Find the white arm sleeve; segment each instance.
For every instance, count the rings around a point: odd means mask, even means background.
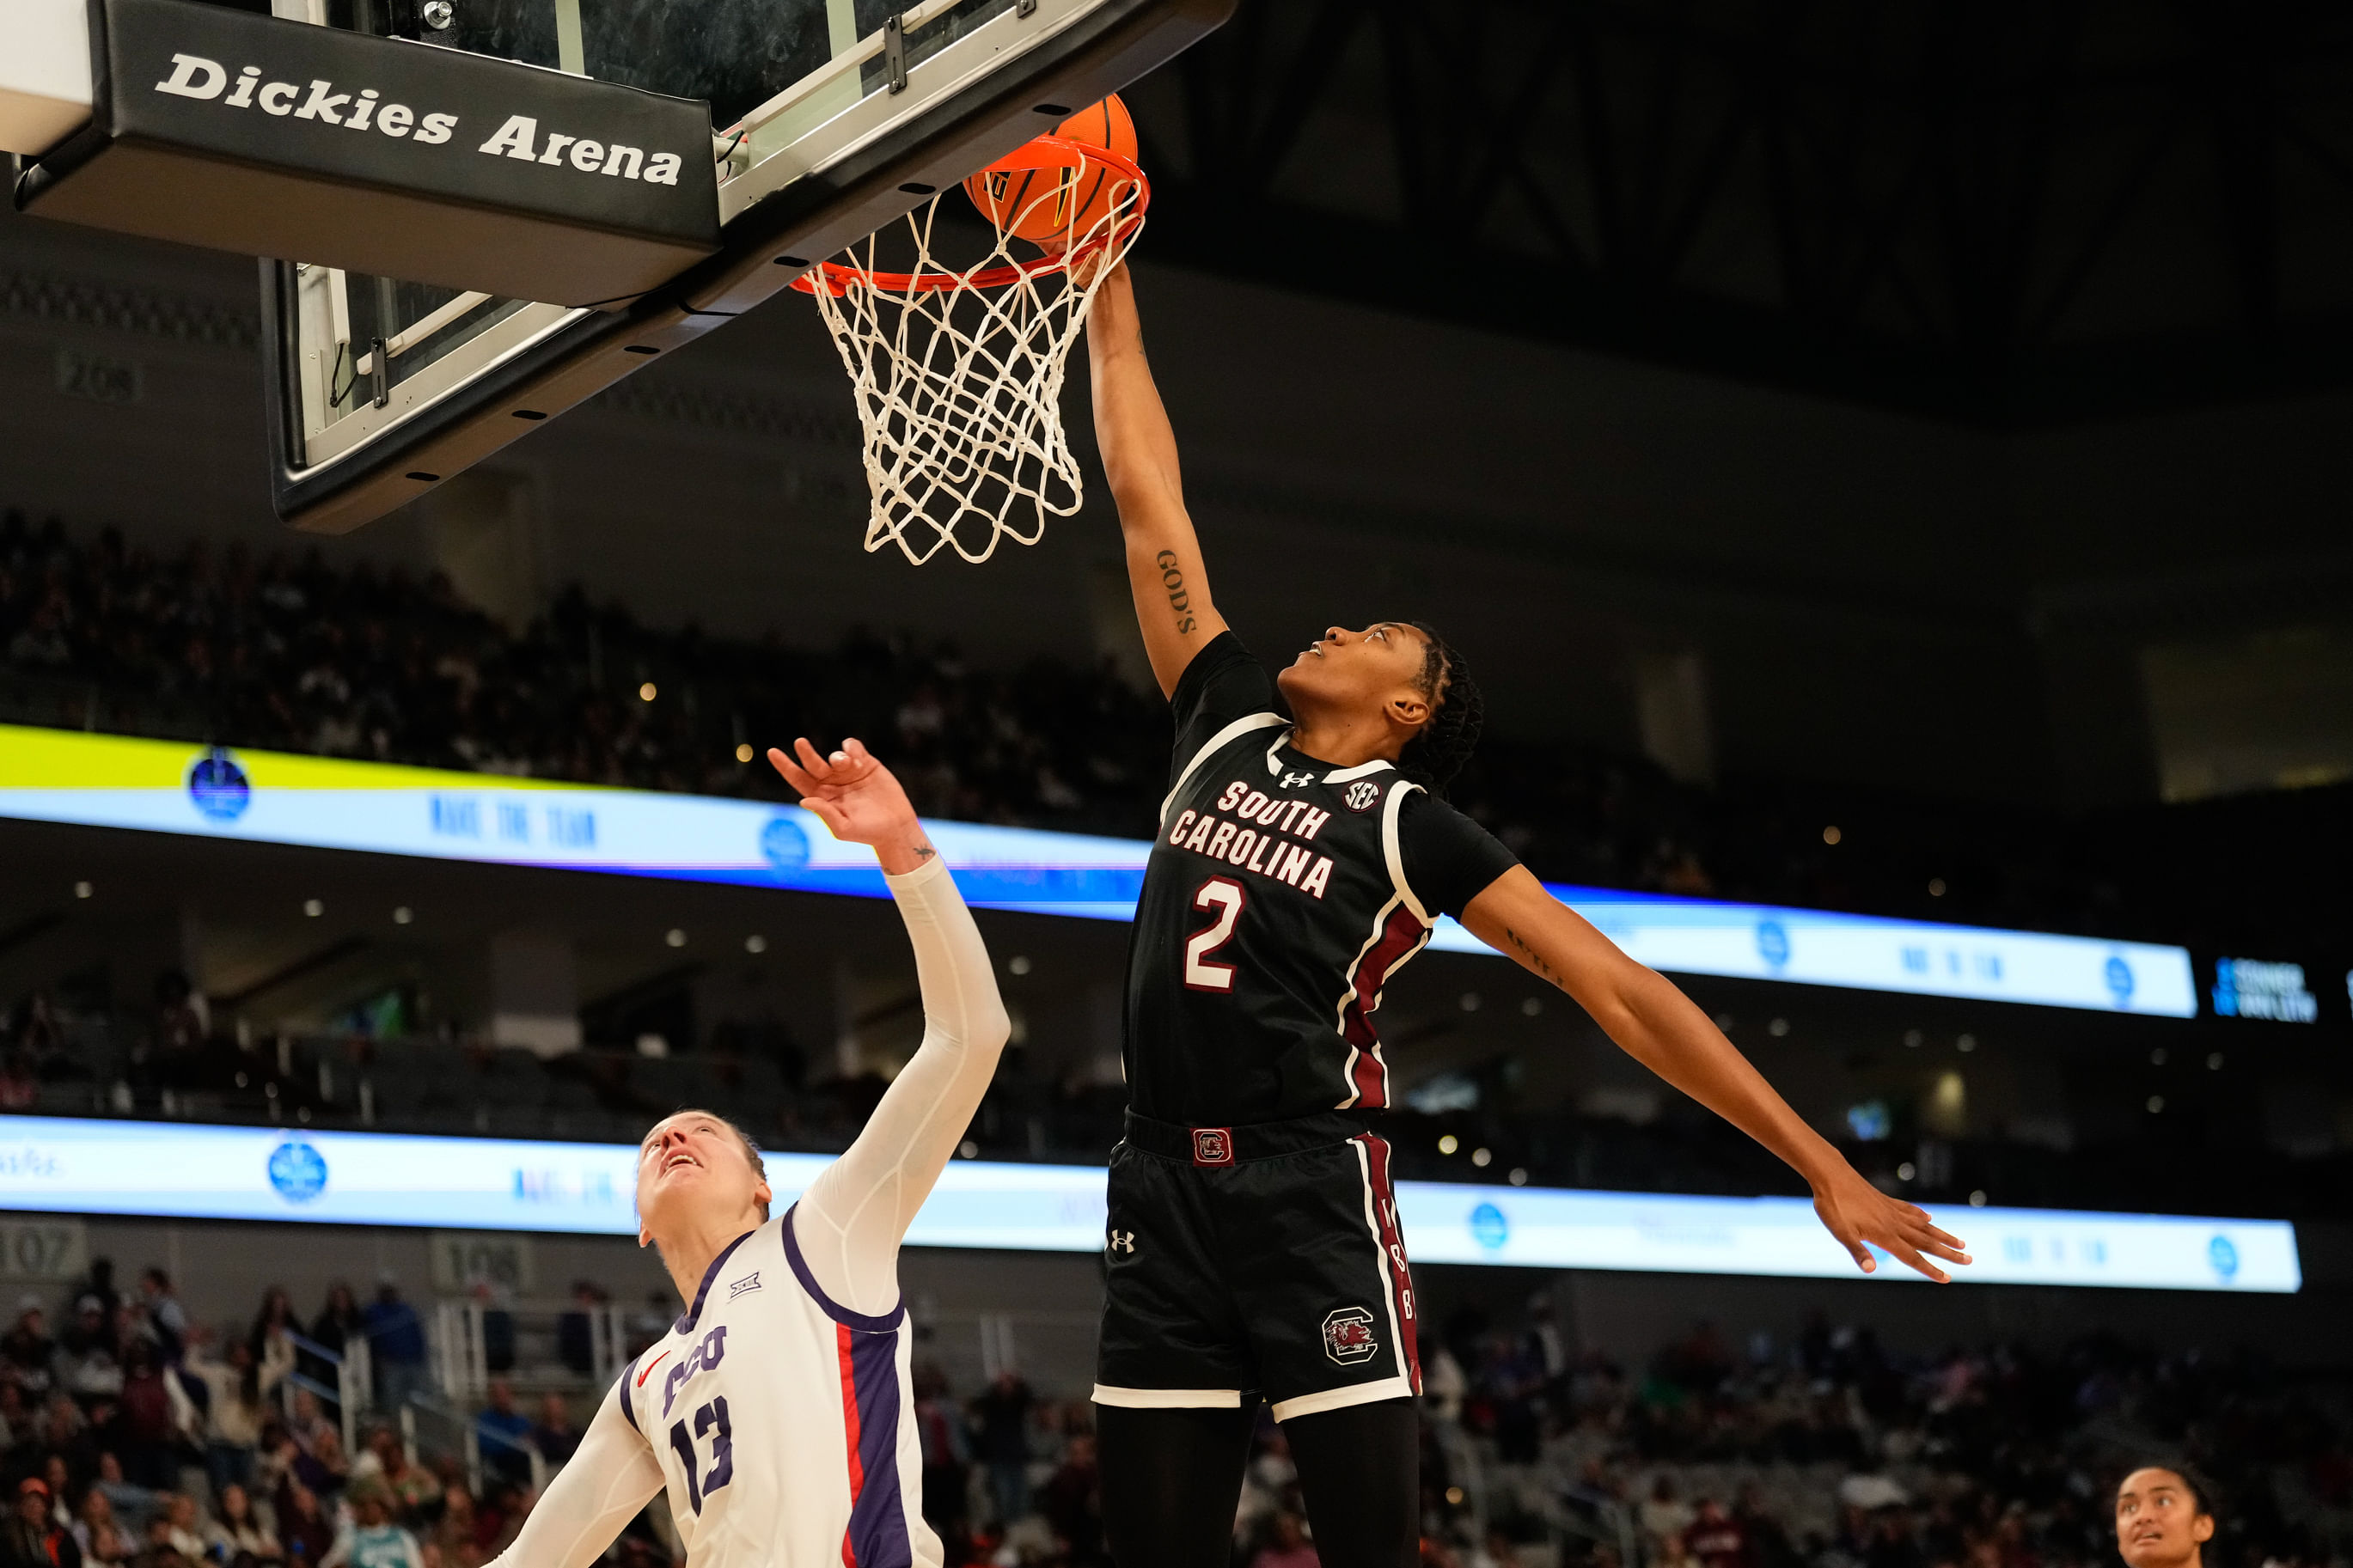
[[[796,1237],[819,1289],[839,1305],[868,1316],[888,1313],[900,1300],[895,1264],[899,1243],[958,1144],[992,1078],[1009,1029],[987,951],[944,863],[934,858],[909,875],[887,878],[913,946],[925,1018],[923,1044],[892,1084],[853,1145],[814,1180],[797,1203]]]
[[[588,1568],[665,1483],[662,1473],[647,1442],[629,1424],[614,1394],[608,1394],[600,1403],[576,1452],[548,1484],[512,1545],[493,1561],[490,1568]]]

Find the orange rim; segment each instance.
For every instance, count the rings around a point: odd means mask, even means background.
[[[878,291],[901,294],[962,288],[994,289],[1024,279],[1066,268],[1073,258],[1098,252],[1127,238],[1141,223],[1150,205],[1150,183],[1137,163],[1106,149],[1052,135],[1041,135],[999,162],[1017,167],[1081,167],[1091,162],[1104,165],[1135,187],[1137,195],[1134,210],[1117,223],[1112,234],[1067,252],[1047,254],[1032,261],[1010,263],[969,272],[932,269],[909,273],[874,270],[832,261],[821,261],[790,284],[793,289],[807,294],[821,285],[837,297],[854,285]]]

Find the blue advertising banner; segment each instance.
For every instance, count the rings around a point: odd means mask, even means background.
[[[27,1212],[634,1235],[634,1146],[0,1116],[0,1208]],[[1398,1184],[1398,1215],[1411,1257],[1425,1263],[1839,1279],[1862,1279],[1802,1198],[1711,1198],[1405,1181]],[[1969,1282],[2295,1293],[2302,1282],[2294,1226],[2276,1221],[1957,1206],[1938,1219],[1969,1242],[1978,1262],[1956,1275]],[[1091,1253],[1104,1245],[1105,1173],[1100,1167],[955,1161],[918,1215],[907,1240],[916,1246]],[[778,1201],[789,1204],[828,1163],[828,1156],[772,1152],[765,1161]],[[1882,1267],[1874,1280],[1915,1280],[1903,1267]]]
[[[266,843],[884,898],[888,892],[868,850],[834,841],[815,817],[797,805],[582,786],[269,752],[234,752],[178,743],[0,725],[0,816]],[[2197,984],[2183,948],[1556,885],[1547,887],[1638,961],[1661,971],[2183,1018],[2198,1016]],[[1114,921],[1131,920],[1151,845],[1147,842],[939,821],[926,826],[975,907]],[[1447,919],[1430,945],[1484,955],[1492,951]]]

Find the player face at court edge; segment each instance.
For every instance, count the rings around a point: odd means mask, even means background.
[[[2116,1494],[2115,1521],[2119,1554],[2129,1568],[2201,1568],[2203,1544],[2213,1537],[2216,1521],[2194,1486],[2178,1471],[2159,1465],[2134,1469],[2120,1484]]]
[[[804,740],[769,758],[835,839],[871,846],[907,931],[923,1001],[924,1037],[848,1150],[817,1173],[782,1213],[756,1145],[719,1110],[690,1107],[660,1121],[641,1142],[636,1187],[640,1245],[656,1247],[678,1290],[682,1315],[627,1366],[498,1568],[589,1568],[654,1494],[663,1493],[691,1568],[935,1568],[944,1553],[921,1512],[922,1448],[913,1407],[912,1342],[896,1274],[897,1255],[909,1226],[961,1140],[991,1079],[1010,1027],[978,930],[896,780],[854,740],[826,755]]]
[[[1377,1018],[1384,988],[1448,916],[1583,1007],[1626,1053],[1770,1149],[1808,1181],[1821,1224],[1867,1274],[1883,1252],[1936,1281],[1968,1255],[1920,1208],[1879,1192],[1792,1109],[1692,1002],[1553,897],[1511,851],[1442,798],[1483,724],[1483,700],[1464,656],[1427,623],[1395,618],[1327,629],[1275,674],[1254,659],[1220,615],[1184,497],[1176,437],[1153,382],[1127,266],[1081,259],[1072,273],[1097,285],[1086,328],[1098,448],[1116,506],[1134,602],[1150,665],[1170,705],[1177,743],[1131,939],[1123,1047],[1130,1106],[1107,1185],[1106,1299],[1095,1388],[1106,1531],[1119,1568],[1206,1568],[1224,1561],[1255,1405],[1282,1423],[1325,1568],[1404,1568],[1418,1556],[1419,1322],[1379,1114],[1396,1102]]]

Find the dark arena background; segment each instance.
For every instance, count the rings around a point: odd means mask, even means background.
[[[2353,13],[2313,4],[1243,0],[1229,20],[1124,89],[1154,196],[1134,272],[1220,608],[1261,655],[1388,616],[1445,627],[1488,692],[1487,737],[1451,797],[1637,957],[1669,973],[1862,1173],[1967,1238],[1980,1261],[1947,1289],[1852,1274],[1773,1157],[1631,1062],[1568,1001],[1456,931],[1391,985],[1381,1010],[1423,1353],[1423,1562],[1431,1568],[2108,1568],[2116,1476],[2146,1457],[2200,1467],[2217,1484],[2216,1568],[2320,1568],[2353,1542]],[[254,258],[0,212],[0,1481],[46,1479],[94,1568],[316,1563],[353,1479],[382,1473],[428,1568],[478,1568],[504,1546],[621,1366],[667,1325],[667,1277],[634,1243],[629,1145],[683,1104],[737,1117],[793,1186],[853,1136],[923,1028],[899,921],[759,757],[769,744],[860,736],[902,777],[976,903],[1015,1027],[1004,1065],[906,1258],[930,1515],[955,1568],[1105,1564],[1091,1426],[1104,1156],[1119,1136],[1124,920],[1167,778],[1170,721],[1144,658],[1076,357],[1064,405],[1088,484],[1083,509],[979,566],[867,552],[859,419],[810,300],[789,292],[662,351],[352,532],[295,532],[271,484],[278,327],[257,306]],[[1310,1568],[1294,1468],[1263,1421],[1233,1534],[1237,1568]],[[681,1557],[659,1500],[612,1551],[632,1568]],[[227,1419],[245,1352],[265,1374],[259,1418]],[[370,0],[328,0],[314,22],[380,32]],[[464,47],[550,65],[507,35]]]

